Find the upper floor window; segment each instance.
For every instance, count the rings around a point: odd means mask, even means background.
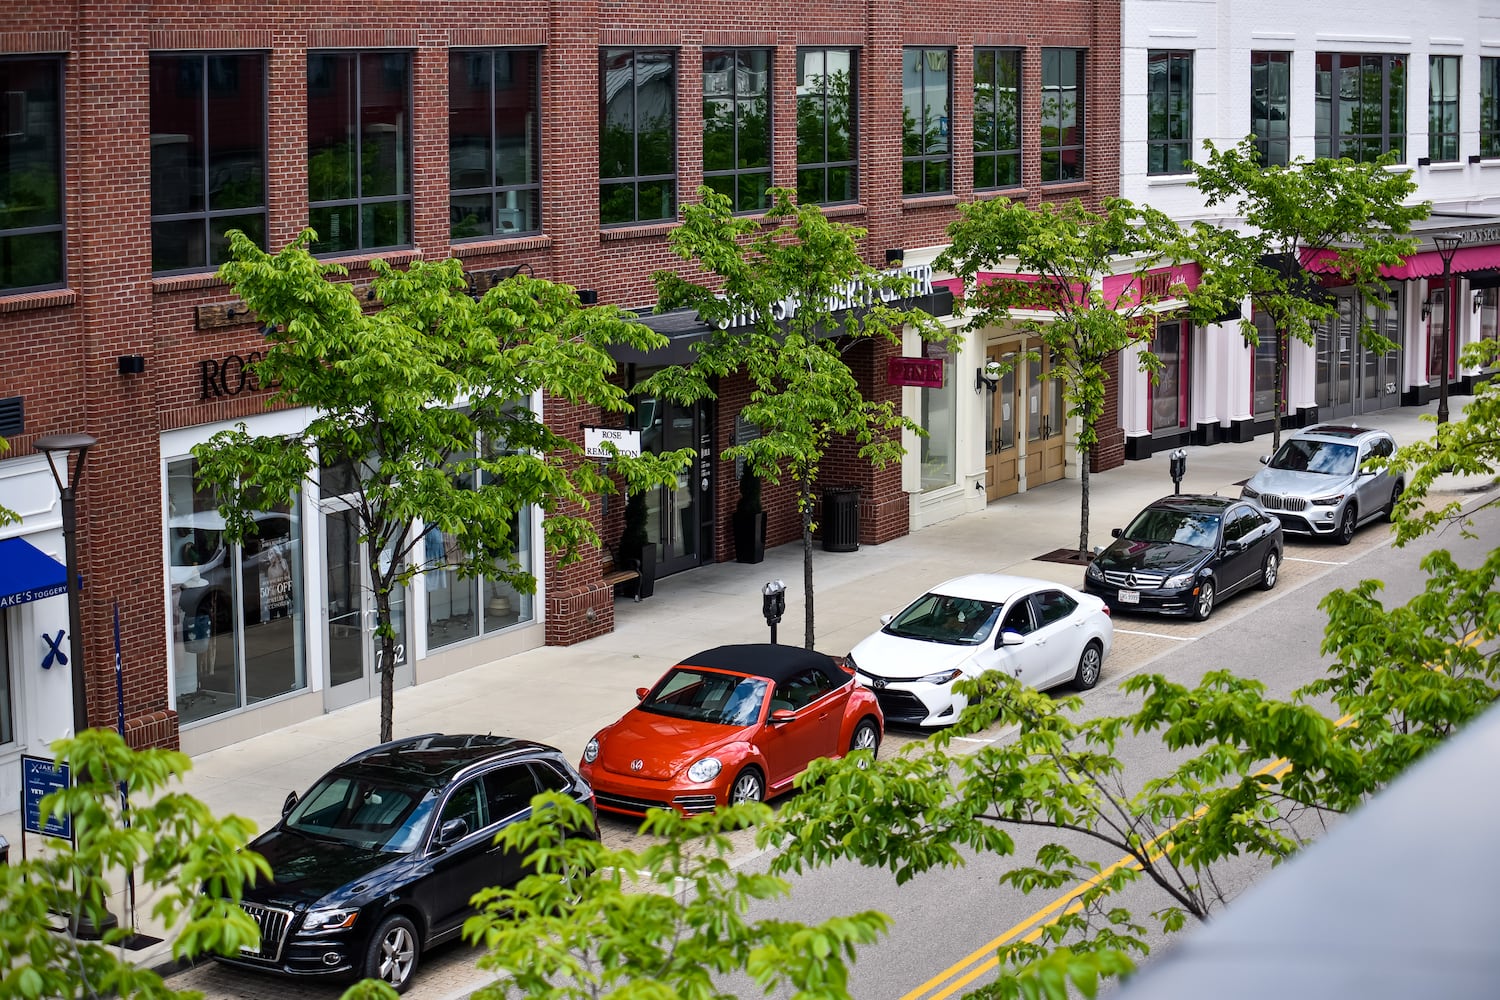
[[[59,287],[64,281],[62,58],[57,56],[0,57],[0,194],[0,293]]]
[[[798,49],[797,66],[798,201],[804,204],[827,204],[853,201],[858,197],[856,136],[857,114],[857,81],[855,49]]]
[[[1040,162],[1042,182],[1059,182],[1082,180],[1084,172],[1085,50],[1067,49],[1044,49],[1042,53]]]
[[[263,249],[266,242],[266,58],[259,53],[158,53],[150,56],[151,188],[152,262],[156,273],[213,268],[229,258],[228,230],[239,229]]]
[[[538,51],[527,49],[499,49],[495,50],[451,50],[449,56],[449,143],[450,233],[452,240],[510,235],[540,231],[540,60]]]
[[[1321,158],[1347,158],[1359,162],[1373,161],[1389,150],[1405,156],[1405,113],[1406,56],[1396,55],[1319,52],[1316,57],[1316,155]]]
[[[1459,157],[1459,97],[1460,57],[1456,55],[1433,55],[1429,60],[1429,157],[1434,161],[1457,161]]]
[[[1167,51],[1155,50],[1148,53],[1147,103],[1148,123],[1148,150],[1147,173],[1153,175],[1186,172],[1192,144],[1193,56],[1192,51]]]
[[[992,189],[1021,185],[1021,145],[1020,110],[1021,51],[1017,49],[980,49],[975,50],[974,89],[974,185],[976,189]]]
[[[1290,161],[1289,142],[1290,94],[1290,52],[1257,51],[1251,53],[1251,129],[1262,165],[1286,166]]]
[[[1479,128],[1480,156],[1485,157],[1500,157],[1500,57],[1481,57],[1480,62],[1480,119]]]
[[[703,184],[729,197],[736,212],[757,212],[769,206],[768,191],[771,184],[771,51],[766,49],[703,49]]]
[[[313,251],[322,253],[408,246],[412,243],[411,116],[411,58],[409,52],[313,52],[308,55],[308,160],[310,224],[319,236]]]
[[[603,226],[674,219],[676,215],[676,147],[675,142],[676,54],[668,50],[628,49],[605,49],[601,58],[600,175],[600,219]]]
[[[906,48],[903,53],[903,195],[946,194],[952,190],[952,152],[950,138],[952,88],[951,51],[941,48]]]

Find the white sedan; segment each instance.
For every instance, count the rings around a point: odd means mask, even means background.
[[[972,574],[943,582],[895,616],[886,616],[884,627],[856,645],[845,660],[860,682],[874,689],[887,722],[936,727],[956,721],[968,700],[953,690],[954,681],[996,668],[1039,690],[1070,682],[1080,689],[1091,689],[1100,679],[1103,661],[1112,646],[1113,628],[1108,607],[1101,599],[1051,581],[1001,574]]]

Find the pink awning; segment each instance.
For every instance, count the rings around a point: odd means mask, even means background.
[[[1444,270],[1441,256],[1434,250],[1425,250],[1407,257],[1401,265],[1381,268],[1382,276],[1392,279],[1403,280],[1442,276]],[[1460,247],[1452,257],[1451,273],[1459,274],[1500,268],[1500,243],[1468,247]],[[1302,252],[1304,267],[1313,272],[1328,273],[1335,269],[1325,262],[1337,256],[1332,249]]]

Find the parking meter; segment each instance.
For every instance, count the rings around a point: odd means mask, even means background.
[[[763,614],[771,632],[770,642],[777,643],[776,628],[785,613],[785,585],[783,581],[777,580],[766,583],[762,588],[763,602]]]
[[[1180,494],[1180,486],[1185,475],[1187,455],[1184,449],[1178,448],[1171,452],[1169,458],[1169,471],[1174,484],[1174,494]]]

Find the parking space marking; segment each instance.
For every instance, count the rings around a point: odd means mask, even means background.
[[[1285,556],[1283,561],[1288,562],[1308,563],[1320,565],[1333,566],[1343,566],[1349,563],[1344,561],[1310,559],[1301,557]]]
[[[1164,639],[1187,642],[1196,640],[1198,636],[1187,635],[1187,636],[1165,634],[1161,633],[1137,630],[1114,628],[1115,634],[1124,634]]]

